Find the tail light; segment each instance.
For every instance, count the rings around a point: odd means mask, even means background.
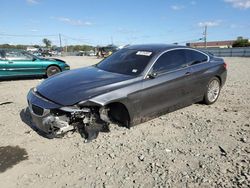
[[[225,62],[224,61],[223,65],[226,70],[227,68],[227,63]]]

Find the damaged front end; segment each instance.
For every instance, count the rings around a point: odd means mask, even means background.
[[[108,109],[100,105],[89,102],[90,101],[80,103],[78,105],[67,107],[63,107],[45,98],[35,91],[31,89],[28,95],[29,110],[31,113],[32,119],[36,127],[49,138],[59,137],[63,136],[66,132],[71,131],[77,130],[87,141],[92,140],[97,137],[99,132],[109,132],[109,125],[110,121],[108,115]]]

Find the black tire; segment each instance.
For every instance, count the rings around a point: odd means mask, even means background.
[[[208,105],[210,105],[216,102],[220,94],[221,89],[221,85],[220,81],[217,77],[213,77],[208,83],[206,87],[206,91],[204,95],[204,100],[203,102]]]
[[[49,77],[62,71],[61,70],[58,66],[49,66],[46,71],[46,76]]]

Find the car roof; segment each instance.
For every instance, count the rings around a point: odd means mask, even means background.
[[[144,44],[140,45],[132,45],[124,48],[127,49],[133,49],[137,50],[150,51],[155,53],[164,51],[175,48],[185,48],[189,49],[189,47],[185,46],[176,45],[172,44]]]

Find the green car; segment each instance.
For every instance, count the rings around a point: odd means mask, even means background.
[[[69,70],[70,66],[64,61],[59,59],[51,58],[50,59],[42,58],[36,56],[29,53],[25,51],[17,50],[4,49],[0,49],[0,79],[7,78],[17,77],[30,76],[45,76],[49,77],[53,75],[62,71]]]

